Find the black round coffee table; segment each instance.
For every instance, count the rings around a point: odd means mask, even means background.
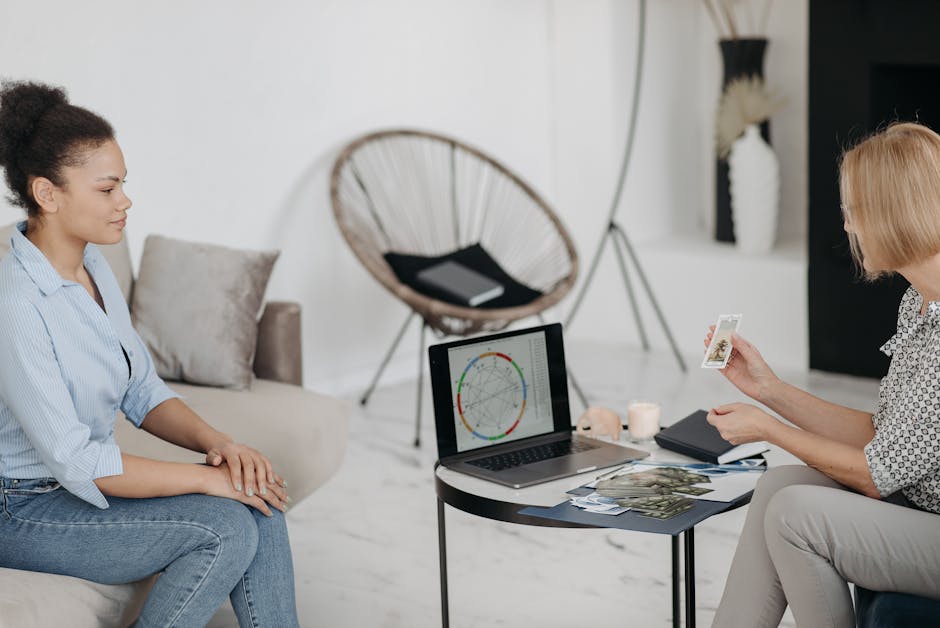
[[[434,468],[437,505],[442,627],[449,628],[449,608],[446,548],[445,504],[462,511],[493,520],[532,526],[570,528],[604,528],[617,526],[603,525],[611,520],[604,515],[596,515],[597,525],[562,521],[525,514],[519,512],[533,506],[550,508],[568,499],[567,491],[590,482],[605,471],[600,470],[520,489],[511,488],[456,472],[436,463]],[[696,523],[681,531],[684,546],[685,608],[686,627],[695,628],[694,528]],[[671,546],[672,622],[675,628],[681,625],[680,560],[680,534],[670,534]],[[654,461],[671,462],[699,462],[684,456],[654,447]],[[750,499],[748,495],[726,505],[720,512],[727,512],[746,505]]]

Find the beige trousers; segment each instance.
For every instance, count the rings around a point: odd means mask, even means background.
[[[847,581],[875,591],[897,591],[940,599],[940,516],[856,494],[814,469],[804,466],[785,466],[768,469],[757,485],[712,628],[768,628],[778,626],[788,603],[799,628],[855,628],[855,616]]]

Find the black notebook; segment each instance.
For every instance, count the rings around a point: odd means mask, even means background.
[[[659,446],[712,464],[724,464],[756,455],[768,450],[766,442],[756,442],[735,446],[721,437],[719,430],[707,422],[707,411],[699,410],[661,431],[654,438]]]

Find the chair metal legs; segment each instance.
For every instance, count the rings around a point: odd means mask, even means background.
[[[379,367],[370,385],[367,390],[360,399],[360,405],[366,405],[379,380],[395,351],[400,343],[409,324],[415,315],[415,311],[410,311],[405,321]]]
[[[420,447],[420,435],[424,371],[424,359],[426,332],[429,325],[422,319],[420,329],[417,392],[414,447]],[[411,311],[395,338],[378,369],[370,385],[360,400],[360,404],[365,406],[373,392],[412,320],[417,313]]]
[[[421,329],[419,333],[419,348],[417,394],[416,407],[415,435],[414,448],[420,448],[420,431],[421,423],[424,369],[425,337],[428,326],[428,324],[422,319]]]

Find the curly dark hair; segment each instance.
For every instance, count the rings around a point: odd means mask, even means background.
[[[114,139],[114,131],[110,124],[97,114],[69,103],[64,89],[33,82],[6,82],[0,89],[0,164],[4,169],[7,183],[13,194],[9,198],[10,202],[26,209],[29,218],[40,216],[40,207],[31,194],[30,181],[31,177],[45,177],[58,186],[63,186],[62,167],[81,165],[87,150]]]

